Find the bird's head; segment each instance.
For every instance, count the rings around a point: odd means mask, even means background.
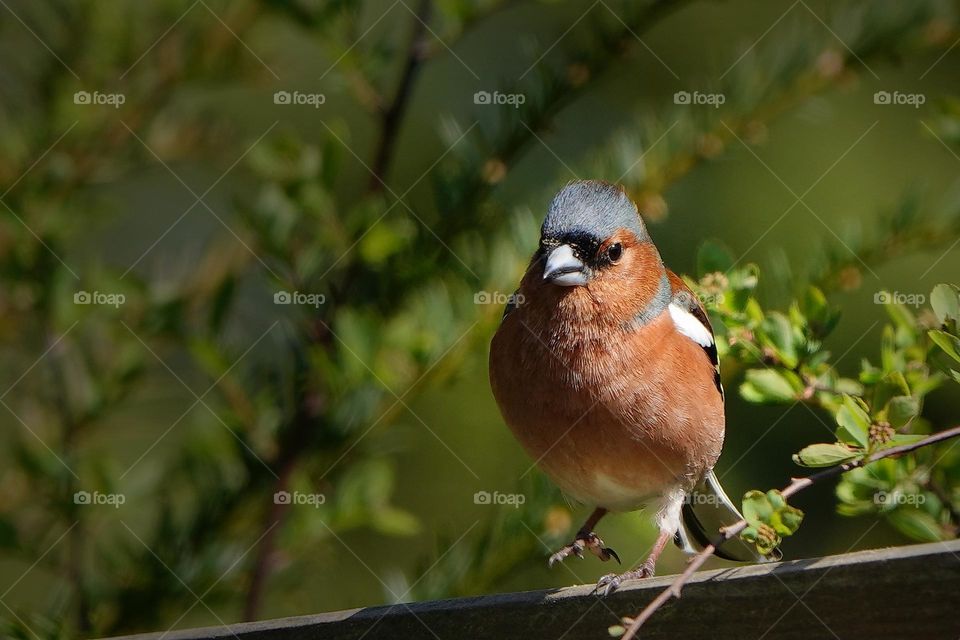
[[[576,181],[568,184],[553,198],[542,226],[538,259],[543,266],[542,277],[544,282],[563,287],[594,287],[605,281],[615,283],[639,277],[652,278],[654,284],[658,284],[663,270],[661,261],[635,205],[621,187],[600,181]]]

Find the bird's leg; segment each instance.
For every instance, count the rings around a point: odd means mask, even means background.
[[[603,508],[596,508],[580,529],[572,542],[551,555],[548,562],[549,567],[571,555],[575,555],[583,559],[583,552],[586,548],[604,562],[613,557],[620,564],[620,559],[614,550],[604,546],[603,541],[592,530],[598,522],[608,511]]]
[[[633,569],[620,575],[614,574],[608,574],[600,578],[596,586],[597,591],[603,590],[603,595],[607,596],[614,592],[624,580],[639,579],[651,577],[655,574],[656,563],[667,543],[674,535],[668,531],[661,531],[650,553],[642,563]]]

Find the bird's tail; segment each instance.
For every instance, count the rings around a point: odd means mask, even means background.
[[[694,554],[718,538],[721,528],[732,525],[742,519],[741,513],[725,493],[712,469],[706,475],[700,485],[693,490],[682,506],[682,522],[674,541],[684,552]],[[781,556],[779,549],[769,556],[764,556],[758,552],[754,546],[744,541],[737,536],[728,540],[715,551],[715,555],[728,560],[743,562],[766,562],[779,560]]]

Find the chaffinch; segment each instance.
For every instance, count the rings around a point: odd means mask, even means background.
[[[550,556],[550,565],[587,549],[603,561],[618,557],[592,530],[608,511],[630,511],[652,506],[660,533],[647,559],[628,573],[603,575],[597,587],[610,594],[623,580],[653,576],[658,557],[670,539],[690,554],[708,543],[722,527],[742,518],[712,472],[723,445],[725,422],[717,353],[711,324],[699,300],[680,278],[666,268],[634,204],[620,187],[597,181],[579,181],[568,184],[554,197],[542,226],[540,243],[492,341],[489,366],[491,387],[506,424],[540,467],[568,496],[595,508],[572,542]],[[717,555],[739,561],[763,559],[754,549],[734,537],[719,549]]]

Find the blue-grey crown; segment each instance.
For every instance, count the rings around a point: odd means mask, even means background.
[[[547,215],[541,228],[541,237],[545,239],[561,239],[568,236],[587,235],[599,241],[605,240],[622,228],[632,231],[640,241],[649,240],[649,236],[634,204],[619,186],[600,181],[587,180],[571,182],[558,192],[550,204]]]

